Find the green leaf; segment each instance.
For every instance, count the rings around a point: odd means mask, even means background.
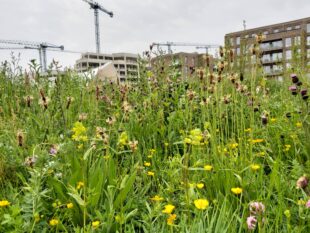
[[[136,172],[134,172],[130,177],[126,183],[126,184],[122,190],[121,190],[116,199],[114,202],[114,207],[115,209],[119,207],[126,198],[126,197],[128,193],[132,187],[136,177]],[[126,177],[126,175],[124,179],[128,179]]]

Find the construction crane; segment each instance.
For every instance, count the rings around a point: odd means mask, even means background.
[[[64,46],[63,45],[59,46],[45,42],[32,42],[28,41],[10,40],[1,40],[0,38],[0,44],[10,44],[19,45],[22,47],[16,47],[12,48],[8,47],[3,47],[0,49],[11,49],[9,50],[16,49],[31,49],[38,50],[39,52],[40,65],[41,65],[43,73],[44,72],[46,72],[47,68],[47,57],[46,53],[47,49],[51,48],[52,49],[57,49],[64,50]]]
[[[220,46],[221,45],[209,44],[193,43],[171,42],[167,42],[165,43],[152,43],[150,46],[150,51],[155,45],[159,49],[160,46],[167,46],[168,50],[168,53],[171,54],[173,53],[171,47],[174,46],[194,47],[197,49],[205,49],[207,54],[210,48],[219,48]]]
[[[90,8],[94,10],[95,27],[95,31],[96,47],[96,52],[99,53],[100,53],[100,39],[99,22],[99,10],[107,14],[111,17],[113,17],[113,12],[107,10],[103,7],[97,2],[95,2],[92,0],[82,0],[85,2],[89,4],[90,6]]]

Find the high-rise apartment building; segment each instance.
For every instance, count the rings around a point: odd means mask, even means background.
[[[241,31],[225,34],[225,45],[233,50],[235,55],[236,61],[235,66],[245,70],[249,65],[258,62],[257,58],[255,54],[251,53],[251,49],[256,41],[258,36],[263,39],[259,45],[260,55],[260,61],[264,70],[265,75],[271,77],[277,77],[281,79],[284,71],[293,67],[309,68],[310,64],[310,17],[301,19],[277,24],[275,24]]]
[[[104,65],[108,62],[112,62],[117,71],[119,77],[119,81],[123,82],[124,81],[135,81],[138,77],[138,54],[124,53],[103,54],[93,53],[84,53],[81,58],[76,61],[75,69],[79,72],[84,72],[90,70],[88,69],[96,68],[100,66]]]

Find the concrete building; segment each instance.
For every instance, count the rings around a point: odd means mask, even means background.
[[[251,48],[257,40],[257,38],[262,38],[261,44],[259,42],[260,60],[266,76],[282,78],[284,71],[293,67],[309,68],[310,64],[310,17],[301,19],[282,23],[280,23],[246,30],[225,34],[225,45],[233,50],[237,61],[234,65],[242,69],[247,69],[247,66],[257,62],[257,57],[252,53],[251,55]]]
[[[103,54],[91,53],[90,52],[82,54],[81,58],[76,61],[75,67],[78,72],[84,72],[97,67],[104,65],[109,62],[112,62],[117,71],[119,78],[119,82],[128,81],[135,81],[138,77],[138,54],[124,53]]]
[[[151,64],[152,68],[159,69],[162,67],[168,67],[172,65],[174,62],[178,66],[181,73],[181,77],[183,78],[187,78],[191,76],[197,68],[205,68],[207,65],[211,71],[212,70],[215,62],[214,58],[210,55],[209,54],[207,60],[206,58],[206,54],[200,54],[196,52],[195,53],[179,52],[177,53],[160,55],[156,57],[151,60]]]

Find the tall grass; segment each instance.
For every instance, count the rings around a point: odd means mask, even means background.
[[[303,176],[307,181],[309,173],[309,100],[303,100],[300,91],[309,87],[309,82],[302,70],[296,74],[302,83],[295,96],[287,88],[293,84],[288,72],[282,82],[266,78],[259,67],[253,66],[252,71],[241,74],[232,67],[228,54],[221,58],[218,70],[210,73],[208,68],[198,71],[185,81],[181,78],[176,67],[167,67],[141,72],[140,82],[122,85],[84,79],[73,72],[59,73],[53,82],[40,76],[34,63],[35,82],[20,74],[14,74],[2,67],[0,75],[0,187],[0,200],[6,200],[10,203],[0,207],[0,232],[244,232],[248,231],[247,217],[253,216],[248,206],[253,202],[261,202],[266,210],[256,215],[255,232],[309,232],[309,210],[306,206],[310,189],[305,185],[296,189],[296,181]],[[207,208],[203,209],[193,203],[198,199],[208,200]],[[163,213],[166,204],[172,204],[176,208],[170,213]],[[241,188],[242,192],[234,193],[231,188]]]

